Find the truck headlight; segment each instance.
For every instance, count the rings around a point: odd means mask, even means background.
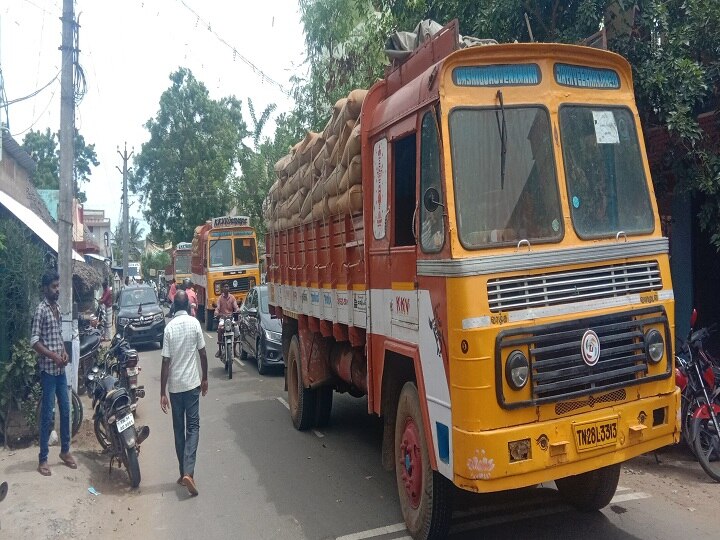
[[[652,329],[645,334],[646,352],[651,362],[657,364],[664,357],[665,344],[662,335],[658,330]]]
[[[512,389],[516,390],[520,390],[527,384],[529,376],[529,362],[525,355],[520,350],[515,350],[508,356],[505,367],[505,374],[507,382]]]
[[[118,319],[118,323],[120,326],[124,326],[128,324],[129,324],[129,318],[123,317],[122,317]]]
[[[215,282],[214,287],[214,291],[216,295],[219,295],[221,292],[221,282]]]

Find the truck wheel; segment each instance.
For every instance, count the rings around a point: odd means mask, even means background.
[[[316,389],[316,396],[315,427],[320,428],[326,427],[329,423],[331,414],[334,390],[332,386],[326,386]]]
[[[413,539],[419,540],[445,539],[448,533],[453,503],[453,485],[442,475],[431,468],[417,388],[414,382],[406,382],[400,394],[395,424],[395,464],[396,478],[401,508],[405,523]]]
[[[213,326],[214,318],[214,311],[212,314],[210,310],[207,310],[206,312],[205,321],[206,329],[209,333],[210,332],[214,330],[214,324]]]
[[[299,341],[297,335],[294,335],[291,340],[288,355],[288,399],[291,416],[294,427],[299,431],[303,431],[311,428],[314,422],[315,408],[315,400],[316,396],[314,391],[303,387],[301,371],[301,361]]]
[[[579,510],[586,512],[593,512],[601,509],[608,505],[614,496],[619,480],[621,465],[617,464],[580,474],[556,480],[556,485],[560,494],[565,501]]]

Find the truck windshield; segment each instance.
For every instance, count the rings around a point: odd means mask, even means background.
[[[629,109],[618,107],[573,105],[561,107],[559,116],[565,169],[573,224],[579,236],[584,238],[593,237],[614,236],[621,231],[627,234],[650,233],[654,227],[654,218],[633,117]]]
[[[244,238],[234,238],[235,262],[235,266],[240,265],[253,264],[257,263],[255,239],[246,237]]]
[[[191,258],[191,253],[183,253],[181,254],[176,254],[175,271],[178,274],[190,274]]]
[[[499,109],[454,109],[450,116],[450,130],[459,238],[465,248],[470,249],[493,247],[504,244],[515,244],[523,238],[533,243],[559,241],[563,233],[562,221],[551,142],[551,130],[547,111],[539,107],[515,107],[505,106],[504,110],[505,152],[505,180],[501,183],[503,142],[501,135],[504,116]]]
[[[228,266],[232,266],[233,263],[232,258],[232,244],[230,239],[210,240],[210,268]]]

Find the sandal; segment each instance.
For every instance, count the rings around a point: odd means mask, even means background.
[[[77,469],[77,464],[74,459],[72,455],[70,453],[64,454],[61,453],[59,457],[60,457],[61,461],[68,467],[72,469]]]
[[[51,476],[52,473],[48,466],[47,462],[44,462],[39,464],[37,470],[41,475],[46,476]]]

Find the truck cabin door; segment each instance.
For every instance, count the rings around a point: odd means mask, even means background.
[[[406,334],[406,329],[417,330],[419,321],[417,287],[417,247],[413,228],[416,219],[417,183],[417,118],[412,116],[389,128],[387,132],[374,141],[373,152],[374,198],[373,205],[373,246],[370,252],[372,269],[370,273],[372,290],[383,290],[383,310],[390,310],[385,315],[385,320],[390,322],[390,328],[385,328],[383,333],[399,338]]]

